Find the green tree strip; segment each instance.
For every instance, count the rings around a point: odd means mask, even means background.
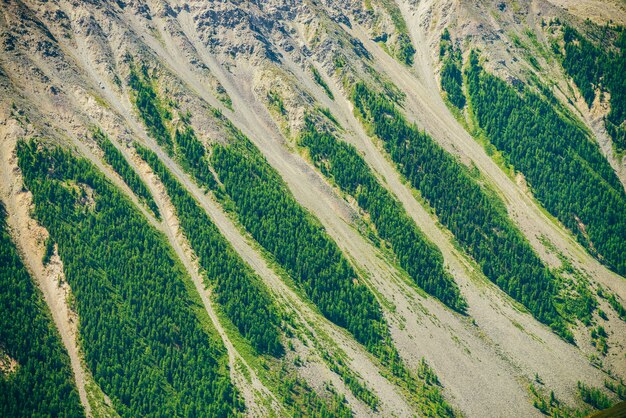
[[[176,147],[178,159],[185,168],[188,171],[194,176],[197,183],[201,186],[217,191],[217,184],[210,170],[206,160],[206,151],[204,146],[197,138],[191,126],[187,125],[182,129],[176,131]],[[342,364],[340,367],[341,359],[335,359],[325,355],[325,359],[330,362],[332,370],[339,374],[349,387],[355,396],[363,401],[375,410],[378,399],[366,388],[362,386],[349,368]],[[185,139],[181,141],[179,132],[185,132]],[[144,151],[144,155],[148,155],[152,153]],[[180,146],[183,141],[188,145]],[[335,403],[339,407],[343,403]],[[312,405],[313,410],[318,408]],[[188,120],[184,122],[188,125]]]
[[[140,156],[147,162],[162,181],[175,208],[182,228],[210,281],[215,287],[218,302],[228,317],[242,334],[258,352],[279,356],[284,352],[280,339],[280,319],[275,306],[268,292],[264,287],[260,279],[244,262],[237,254],[210,219],[206,212],[172,175],[155,153],[140,146],[136,146]]]
[[[211,156],[211,162],[227,195],[232,199],[240,221],[260,245],[264,247],[288,273],[326,318],[349,331],[354,338],[380,359],[382,363],[404,386],[426,416],[454,416],[454,412],[444,399],[437,385],[420,382],[407,370],[394,347],[380,307],[369,290],[358,281],[358,276],[333,241],[328,237],[319,221],[298,204],[282,179],[249,140],[239,132],[235,131],[234,137],[228,145],[214,144]]]
[[[562,60],[563,66],[567,72],[571,76],[581,92],[587,104],[591,107],[596,95],[596,89],[610,93],[610,111],[605,120],[605,125],[617,148],[621,150],[626,150],[626,77],[626,29],[622,27],[611,28],[607,27],[603,28],[603,38],[598,47],[572,28],[565,25],[564,32],[565,54]]]
[[[168,123],[171,119],[171,111],[154,89],[152,80],[145,69],[140,73],[131,68],[130,87],[134,90],[135,105],[149,133],[170,155],[174,156],[184,169],[192,174],[200,184],[212,189],[216,187],[215,180],[209,168],[208,159],[204,145],[199,141],[190,122],[191,113],[179,114],[180,118],[179,126],[173,131],[173,142]]]
[[[449,307],[463,313],[467,305],[451,275],[444,270],[443,257],[439,249],[427,239],[403,208],[400,202],[379,183],[363,159],[353,146],[338,140],[330,133],[318,131],[311,120],[307,119],[305,128],[300,137],[300,144],[308,149],[315,164],[325,176],[332,178],[343,191],[353,196],[361,208],[369,214],[379,236],[390,244],[399,264],[422,289],[439,299]]]
[[[441,74],[441,86],[451,104],[461,110],[466,104],[466,100],[462,88],[463,78],[461,70],[462,60],[461,51],[453,47],[447,27],[441,36],[440,49],[440,57],[443,63]]]
[[[614,403],[603,391],[599,389],[585,384],[579,381],[577,387],[578,385],[578,391],[581,398],[584,402],[590,405],[599,410],[610,408]]]
[[[508,163],[524,173],[538,200],[567,227],[571,230],[580,242],[609,267],[622,275],[626,275],[626,195],[619,180],[595,143],[578,127],[570,120],[560,114],[545,100],[525,88],[519,93],[505,82],[484,71],[478,63],[478,57],[472,53],[467,74],[468,90],[473,112],[479,125],[496,148],[502,151]]]
[[[5,209],[0,201],[0,313],[0,402],[0,416],[9,417],[51,416],[82,417],[84,413],[75,384],[68,354],[65,350],[42,296],[34,285],[30,276],[22,262],[7,230]],[[9,358],[17,363],[11,367]]]
[[[314,79],[317,84],[321,86],[327,95],[331,100],[334,100],[334,96],[332,92],[327,84],[324,80],[322,76],[319,72],[315,67],[311,66],[310,69],[312,73]]]
[[[208,159],[204,145],[198,140],[193,129],[190,125],[188,120],[183,120],[184,126],[175,130],[176,155],[184,169],[192,174],[198,180],[199,184],[204,185],[210,189],[215,189],[216,183],[212,173],[209,168]]]
[[[66,277],[73,290],[77,311],[81,320],[79,328],[87,363],[100,387],[111,398],[116,409],[122,416],[226,416],[239,413],[241,407],[237,393],[230,381],[224,347],[208,320],[199,322],[199,306],[190,295],[186,286],[190,280],[164,236],[151,227],[134,205],[86,160],[73,157],[70,153],[59,148],[47,148],[34,142],[20,142],[17,149],[18,161],[28,188],[33,194],[36,218],[46,227],[58,246]]]
[[[362,82],[354,86],[352,97],[356,112],[381,141],[400,171],[422,195],[434,209],[439,219],[455,236],[466,252],[476,260],[485,275],[514,299],[525,305],[537,319],[550,326],[567,340],[574,341],[557,311],[553,302],[558,293],[555,278],[541,262],[528,243],[508,219],[505,207],[496,197],[488,195],[471,176],[468,169],[446,152],[429,136],[408,123],[403,115],[383,95],[370,91]]]
[[[214,111],[216,117],[222,121],[239,143],[238,152],[231,155],[233,147],[217,146],[209,160],[217,171],[214,161],[220,161],[228,178],[219,179],[229,184],[224,188],[236,205],[241,221],[258,242],[274,255],[298,283],[305,282],[304,291],[330,320],[348,329],[362,343],[379,358],[410,392],[425,413],[446,416],[453,416],[453,411],[442,396],[437,386],[418,382],[407,370],[394,347],[378,305],[369,291],[357,281],[358,277],[343,257],[334,243],[330,241],[317,221],[297,204],[276,172],[272,169],[248,140],[226,119],[218,111]],[[218,186],[206,164],[207,154],[202,143],[198,139],[189,123],[189,113],[181,117],[182,126],[175,133],[175,149],[166,146],[166,151],[172,153],[186,170],[190,172],[201,186],[214,189],[217,196],[223,197],[224,189]],[[246,188],[250,180],[245,173],[248,168],[259,175],[252,178],[250,193],[234,193],[234,187]],[[159,113],[144,119],[145,124],[156,123],[166,127],[164,116]],[[162,100],[155,94],[149,97],[155,109],[161,108]],[[260,338],[262,350],[267,340],[273,338],[270,333]],[[239,304],[232,304],[232,317],[236,317]],[[215,156],[217,147],[223,151],[221,155]],[[197,227],[192,226],[190,234],[199,231]],[[255,211],[250,202],[262,209]],[[230,162],[222,157],[232,158]],[[242,198],[247,202],[242,206]],[[246,317],[240,320],[245,323]],[[272,237],[272,233],[280,234]]]
[[[240,258],[222,236],[207,214],[169,172],[155,154],[145,148],[137,147],[138,151],[163,181],[178,214],[181,226],[209,279],[215,286],[218,301],[228,317],[242,334],[258,352],[279,356],[284,352],[280,339],[280,320],[270,296],[260,280]],[[200,185],[214,190],[217,184],[209,168],[208,157],[204,145],[198,140],[190,123],[190,113],[182,114],[180,120],[181,126],[174,131],[174,143],[166,124],[169,111],[163,111],[162,100],[154,90],[145,70],[143,74],[135,74],[135,81],[130,83],[137,97],[144,97],[142,106],[150,111],[142,111],[141,102],[137,99],[136,104],[150,133],[167,152],[174,155],[184,169],[192,174]],[[167,144],[156,135],[163,135],[171,140]],[[246,311],[240,308],[246,306]]]
[[[140,71],[131,66],[129,85],[132,89],[134,93],[134,103],[151,136],[156,140],[158,144],[166,148],[169,153],[172,149],[172,138],[165,122],[171,120],[171,113],[160,100],[148,74],[147,70],[144,66]]]
[[[277,259],[319,308],[323,314],[333,322],[349,330],[359,342],[370,348],[380,346],[387,336],[388,332],[380,307],[366,287],[358,282],[358,277],[335,244],[325,233],[321,225],[297,203],[280,177],[247,139],[239,138],[227,146],[219,144],[214,145],[211,161],[227,193],[234,201],[241,221],[254,238]]]
[[[133,192],[152,212],[156,217],[160,219],[160,214],[157,206],[152,196],[147,187],[136,172],[132,168],[126,159],[123,155],[100,129],[94,130],[94,137],[103,151],[105,161],[118,173]]]

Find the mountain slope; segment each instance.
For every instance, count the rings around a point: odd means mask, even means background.
[[[621,269],[597,241],[609,236],[569,222],[545,200],[571,179],[558,179],[543,191],[537,180],[538,160],[518,160],[499,138],[505,131],[486,123],[490,106],[480,106],[473,91],[486,92],[486,86],[468,83],[471,51],[478,54],[484,77],[499,77],[503,89],[526,89],[546,101],[546,110],[565,117],[588,139],[593,166],[618,200],[624,198],[624,164],[603,119],[614,105],[605,91],[603,101],[587,105],[563,62],[562,25],[569,25],[593,41],[608,15],[594,2],[519,0],[514,2],[431,0],[214,1],[132,0],[125,2],[88,2],[9,0],[1,8],[0,96],[1,193],[10,233],[47,303],[67,353],[86,415],[187,414],[345,416],[500,416],[513,406],[523,417],[555,412],[578,416],[600,405],[591,399],[618,400],[626,377],[626,283]],[[464,102],[454,101],[439,81],[449,75],[453,64]],[[600,223],[612,223],[607,211],[585,208]],[[611,5],[616,23],[626,21],[618,2]],[[580,11],[595,11],[591,24],[580,20]],[[620,225],[626,217],[620,206],[612,215]],[[613,242],[615,260],[621,254],[619,239]],[[555,155],[561,156],[562,143],[555,141]]]

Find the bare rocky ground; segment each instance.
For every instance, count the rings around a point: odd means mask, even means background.
[[[400,388],[383,376],[377,362],[344,331],[327,321],[286,283],[255,242],[212,196],[199,189],[186,173],[148,137],[132,106],[124,81],[128,73],[127,53],[157,67],[162,81],[183,108],[192,111],[194,126],[203,141],[222,140],[207,106],[220,109],[259,149],[284,180],[298,201],[316,216],[383,302],[396,348],[412,370],[425,358],[441,379],[447,399],[467,416],[503,416],[514,406],[517,416],[539,416],[527,387],[538,374],[546,390],[571,405],[577,405],[576,381],[602,387],[607,375],[589,360],[596,353],[583,326],[576,333],[579,347],[567,344],[523,310],[482,275],[476,265],[456,247],[453,237],[419,201],[380,146],[371,139],[354,116],[339,72],[331,69],[339,39],[357,39],[373,58],[367,61],[350,52],[347,74],[367,78],[366,65],[376,70],[406,94],[404,109],[408,116],[463,162],[474,165],[503,198],[510,215],[546,263],[558,268],[560,259],[544,244],[547,239],[597,286],[602,285],[626,301],[626,282],[587,254],[565,229],[542,211],[523,183],[509,177],[455,119],[440,97],[437,78],[437,47],[441,29],[452,24],[478,44],[506,57],[507,65],[493,71],[518,75],[522,68],[492,35],[498,33],[500,21],[477,16],[478,7],[494,7],[492,3],[426,0],[397,2],[416,50],[415,63],[411,68],[396,62],[371,36],[380,29],[357,1],[296,2],[273,0],[262,3],[131,1],[123,8],[110,4],[96,6],[59,1],[44,3],[30,0],[3,5],[0,21],[4,51],[0,57],[0,86],[2,93],[0,196],[7,206],[9,225],[27,265],[41,287],[71,359],[81,398],[87,412],[106,411],[104,394],[90,397],[87,389],[93,380],[81,357],[77,341],[79,320],[66,303],[70,289],[62,279],[62,261],[57,257],[45,268],[41,263],[46,232],[29,216],[29,192],[24,193],[13,150],[18,139],[37,135],[73,148],[90,160],[133,200],[151,223],[164,233],[188,272],[212,322],[227,349],[232,379],[241,391],[251,416],[281,415],[282,408],[272,388],[267,386],[224,329],[191,249],[178,228],[178,219],[160,182],[126,145],[134,139],[153,149],[203,207],[235,250],[259,274],[280,305],[297,314],[297,324],[310,335],[309,345],[294,339],[294,351],[283,360],[306,359],[297,372],[314,388],[322,393],[324,382],[331,382],[358,416],[374,415],[321,360],[321,349],[346,353],[351,368],[383,402],[376,414],[406,416],[417,412]],[[343,127],[342,138],[355,146],[389,190],[399,199],[420,228],[437,245],[469,305],[469,317],[459,316],[417,290],[386,255],[358,232],[359,211],[319,174],[292,144],[302,120],[305,106],[327,106]],[[160,223],[146,211],[116,173],[102,161],[100,151],[88,137],[88,127],[95,124],[104,129],[150,187],[164,218]],[[596,19],[624,19],[623,5],[615,0],[602,9],[597,1],[573,2],[561,0],[549,2],[519,0],[519,4],[547,16],[566,7],[576,16],[597,10]],[[605,368],[626,379],[626,327],[603,302],[602,309],[609,314],[609,354],[603,359]],[[277,85],[283,86],[289,115],[283,120],[267,109],[266,92]],[[583,119],[596,133],[603,150],[624,182],[623,167],[613,161],[608,140],[596,127],[597,116],[583,111]],[[307,66],[319,68],[336,97],[332,101],[312,79]],[[233,111],[225,103],[223,90],[230,97]],[[11,109],[13,102],[29,119]]]

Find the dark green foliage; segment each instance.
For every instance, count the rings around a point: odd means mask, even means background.
[[[352,98],[357,113],[381,140],[402,173],[430,204],[440,220],[455,236],[464,249],[477,261],[485,275],[513,298],[527,307],[538,320],[549,325],[568,340],[574,340],[556,311],[554,301],[557,291],[554,277],[538,258],[528,243],[507,217],[506,209],[497,198],[488,194],[471,176],[468,169],[446,152],[429,136],[408,123],[392,103],[379,94],[373,93],[361,82],[354,87]]]
[[[356,149],[344,142],[337,141],[332,134],[318,131],[311,120],[307,118],[305,129],[300,136],[300,145],[307,147],[316,166],[328,177],[332,178],[343,191],[353,196],[363,210],[369,214],[379,236],[390,244],[400,266],[407,271],[416,284],[430,294],[435,296],[451,308],[463,313],[467,306],[451,275],[444,270],[442,253],[421,232],[406,212],[399,201],[380,184]]]
[[[319,72],[315,67],[311,66],[311,71],[313,75],[313,77],[316,83],[322,87],[328,96],[331,100],[334,100],[334,96],[332,92],[327,84],[324,80]]]
[[[144,70],[142,78],[134,70],[131,74],[131,81],[135,79],[137,99],[135,103],[141,114],[150,134],[156,139],[158,144],[164,147],[168,154],[173,155],[173,152],[184,169],[194,175],[200,183],[213,189],[216,184],[207,162],[206,150],[202,142],[198,139],[190,122],[191,114],[188,112],[180,115],[180,126],[173,131],[174,142],[172,142],[172,135],[165,122],[171,118],[170,112],[163,103],[162,99],[153,88],[149,77]],[[139,98],[142,94],[146,97],[143,106],[146,110],[142,110]],[[147,112],[152,116],[146,117]],[[284,109],[280,100],[281,109]],[[275,96],[277,100],[281,99]]]
[[[248,140],[218,111],[214,109],[214,114],[233,134],[235,144],[230,146],[215,145],[209,160],[224,187],[218,187],[216,179],[201,174],[206,171],[202,166],[207,154],[190,127],[188,114],[181,117],[183,128],[174,136],[176,140],[175,156],[202,186],[214,189],[218,197],[226,198],[235,209],[241,221],[254,237],[290,274],[295,281],[330,320],[346,328],[379,359],[382,363],[413,395],[426,415],[453,416],[454,412],[436,387],[420,383],[408,372],[394,347],[380,309],[372,294],[359,282],[356,274],[316,220],[298,205],[280,178]],[[273,341],[272,326],[267,323],[263,334],[257,334],[263,328],[256,319],[241,316],[239,303],[231,303],[241,297],[223,292],[222,304],[226,304],[227,314],[245,336],[252,338],[260,351],[268,350],[276,355],[283,351]],[[181,199],[177,210],[182,221],[185,217],[188,223],[186,233],[203,263],[201,254],[211,254],[201,247],[208,238],[201,234],[202,226],[193,220],[199,218],[188,199]],[[273,108],[282,114],[287,113],[282,100],[276,92],[270,91],[268,100]],[[252,298],[241,282],[234,285],[231,291]],[[175,206],[178,192],[168,191]],[[140,149],[146,159],[150,160],[150,153]],[[315,415],[318,409],[315,405],[309,414]],[[262,305],[252,301],[255,308]]]
[[[625,386],[623,382],[620,378],[619,382],[615,381],[608,381],[610,380],[605,381],[605,387],[617,395],[619,399],[623,401],[626,400],[626,384]]]
[[[182,228],[210,281],[215,287],[218,302],[228,317],[242,334],[258,352],[280,356],[284,351],[280,341],[280,321],[270,295],[263,286],[259,277],[243,262],[221,234],[207,214],[166,168],[157,155],[145,148],[137,146],[138,152],[162,181],[175,208]]]
[[[565,25],[564,30],[565,53],[562,62],[565,69],[575,82],[588,105],[593,104],[597,90],[609,92],[611,109],[605,120],[606,127],[618,149],[626,150],[626,76],[626,31],[623,27],[612,28],[606,27],[598,47],[574,29]]]
[[[186,287],[189,279],[163,236],[151,227],[134,205],[86,160],[77,158],[59,148],[47,149],[35,143],[19,142],[17,152],[27,188],[33,193],[36,218],[46,227],[55,241],[64,264],[65,275],[73,291],[80,320],[80,334],[87,364],[99,385],[112,400],[117,411],[124,416],[225,416],[236,414],[241,407],[237,394],[229,379],[225,351],[217,334],[207,323],[201,323],[194,311],[201,307],[192,301]]]
[[[15,370],[7,374],[0,368],[0,416],[9,417],[53,416],[80,417],[84,415],[70,365],[70,360],[62,344],[46,305],[21,260],[8,232],[4,207],[0,201],[0,358],[7,355],[18,363]]]
[[[444,41],[450,41],[451,39],[449,31],[447,28],[445,28],[441,36],[441,40]],[[440,52],[440,55],[442,55],[444,54]]]
[[[302,418],[306,417],[323,418],[331,417],[344,418],[352,417],[352,412],[344,398],[340,396],[329,387],[326,388],[329,393],[327,397],[323,398],[316,393],[307,383],[294,372],[283,367],[279,372],[280,383],[278,386],[278,396],[287,408],[291,408],[293,418]]]
[[[348,366],[345,363],[341,357],[336,357],[329,355],[326,351],[322,351],[322,355],[332,371],[338,374],[356,398],[360,400],[370,407],[374,411],[376,411],[379,404],[379,398],[367,388]]]
[[[449,101],[457,108],[462,109],[466,103],[466,99],[462,89],[463,81],[463,77],[461,72],[462,58],[460,50],[455,49],[450,39],[450,34],[446,28],[442,35],[440,45],[440,57],[443,64],[441,72],[441,87]]]
[[[621,320],[626,321],[626,308],[620,303],[615,295],[616,294],[610,294],[607,298],[608,302],[618,315]]]
[[[400,61],[408,65],[412,65],[414,62],[414,55],[416,51],[412,44],[410,37],[404,33],[400,33],[398,36],[398,45],[397,56]]]
[[[597,307],[597,301],[593,294],[586,285],[579,281],[579,282],[574,288],[567,292],[559,298],[560,305],[560,312],[567,318],[572,320],[577,319],[581,321],[585,326],[590,326],[592,322],[593,314]],[[567,284],[573,287],[573,283],[569,282]],[[567,287],[565,283],[562,286]]]
[[[135,105],[151,136],[156,140],[159,145],[163,146],[170,152],[172,145],[172,141],[170,133],[165,124],[171,118],[171,114],[160,100],[145,67],[139,70],[131,66],[129,85],[134,90],[134,99]]]
[[[577,32],[571,27],[565,27],[564,33],[565,49],[566,54],[563,60],[563,66],[573,78],[587,104],[591,106],[595,98],[595,89],[600,77],[601,70],[598,60],[601,51],[598,49],[585,38],[579,36]],[[572,41],[578,40],[578,46]]]
[[[441,385],[433,369],[429,365],[423,357],[420,361],[418,369],[418,374],[425,383],[429,385]]]
[[[468,90],[473,110],[479,125],[484,131],[492,144],[502,152],[507,162],[523,173],[530,184],[538,200],[567,227],[573,232],[579,241],[608,266],[620,274],[626,274],[626,196],[622,185],[595,143],[571,120],[556,111],[552,105],[526,88],[519,93],[503,81],[485,72],[479,64],[476,56],[472,54],[467,74]]]
[[[539,410],[542,414],[547,415],[548,415],[549,411],[549,407],[547,402],[546,401],[543,397],[539,397],[533,401],[533,406]]]
[[[48,237],[45,242],[45,251],[42,260],[43,265],[45,266],[49,263],[51,258],[54,253],[54,241],[49,237]]]
[[[265,248],[290,275],[296,283],[328,319],[347,330],[362,344],[378,358],[381,362],[406,388],[414,397],[425,415],[438,416],[454,416],[454,412],[444,399],[437,387],[417,381],[404,366],[392,342],[380,307],[368,289],[358,281],[358,276],[316,219],[299,205],[281,178],[246,137],[237,132],[229,145],[215,144],[211,157],[211,162],[224,188],[225,193],[229,195],[241,222],[259,244]]]
[[[318,107],[317,110],[332,122],[334,125],[339,126],[341,125],[339,123],[332,113],[329,108],[324,108]]]
[[[591,344],[598,349],[601,354],[606,355],[608,352],[607,335],[606,330],[601,326],[596,327],[598,328],[593,328],[591,332],[591,337],[592,339]]]
[[[415,51],[408,33],[408,28],[401,11],[395,1],[391,0],[379,0],[379,1],[390,17],[395,27],[397,34],[397,43],[394,47],[396,58],[401,62],[408,65],[412,65],[414,61],[414,57]]]
[[[590,405],[599,410],[605,409],[611,407],[613,403],[609,397],[603,392],[599,389],[592,387],[588,386],[581,382],[578,382],[578,388],[579,394],[582,400],[586,403]]]
[[[462,88],[463,78],[458,63],[450,59],[444,59],[444,64],[441,73],[441,88],[445,91],[450,102],[459,109],[462,109],[465,105],[466,100]]]
[[[144,202],[157,218],[161,217],[157,206],[153,198],[146,185],[130,165],[124,156],[101,130],[97,129],[94,132],[94,137],[103,151],[105,161],[112,166],[115,171],[121,176],[124,181],[140,200]]]
[[[176,130],[175,134],[176,150],[176,154],[184,169],[192,173],[197,179],[201,185],[205,185],[209,188],[215,188],[216,184],[214,177],[209,168],[208,159],[204,145],[198,140],[192,127],[186,121],[184,127]]]
[[[286,113],[286,109],[283,101],[279,94],[274,91],[269,90],[271,91],[268,92],[267,98],[270,105],[272,107],[278,112],[283,115],[287,114]]]
[[[342,255],[335,243],[325,234],[321,225],[297,203],[280,177],[246,138],[237,138],[230,146],[214,145],[211,161],[227,193],[233,200],[242,223],[257,241],[283,266],[328,319],[350,331],[360,343],[371,349],[381,345],[388,333],[380,308],[367,288],[357,281],[357,275]]]

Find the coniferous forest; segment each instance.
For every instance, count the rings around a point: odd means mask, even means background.
[[[441,36],[439,56],[443,63],[441,71],[440,78],[441,87],[450,103],[459,109],[465,108],[466,100],[462,87],[463,81],[463,76],[461,71],[462,63],[462,57],[460,49],[454,47],[447,27]]]
[[[290,275],[294,281],[329,320],[346,329],[390,370],[418,400],[421,410],[434,416],[455,416],[454,411],[443,397],[435,384],[418,380],[404,365],[391,341],[388,329],[379,305],[367,287],[359,281],[359,277],[317,220],[298,204],[276,172],[248,139],[238,132],[229,145],[215,144],[212,150],[211,161],[225,192],[234,202],[239,219],[251,234],[276,260]]]
[[[3,205],[0,201],[0,409],[0,416],[7,417],[53,416],[82,417],[84,413],[74,381],[69,358],[43,298],[22,262],[7,230],[6,215]]]
[[[105,133],[97,128],[94,133],[94,137],[103,151],[105,161],[112,166],[114,170],[118,173],[133,192],[150,210],[157,218],[161,217],[156,204],[146,185],[139,176],[133,169],[123,155],[108,138]]]
[[[275,172],[254,146],[221,112],[214,110],[214,115],[232,136],[230,145],[213,144],[209,154],[190,124],[190,112],[181,115],[180,124],[172,135],[166,130],[171,142],[158,141],[205,190],[211,189],[229,207],[234,207],[239,219],[252,235],[281,265],[327,318],[348,330],[390,370],[414,396],[421,410],[430,415],[453,416],[454,412],[433,382],[424,380],[407,369],[393,345],[379,306],[367,288],[358,282],[358,276],[323,230],[320,224],[297,203]],[[278,318],[271,300],[256,277],[234,257],[229,246],[225,245],[204,211],[174,178],[156,154],[141,146],[135,147],[162,180],[178,213],[181,224],[204,269],[223,272],[216,276],[218,299],[231,321],[259,352],[280,356],[283,351],[277,330]],[[429,287],[441,289],[440,295],[452,298],[451,302],[456,309],[463,310],[465,305],[449,276],[443,275],[442,283],[432,284],[436,279],[431,276]],[[152,109],[164,109],[163,100],[156,93],[144,70],[141,86],[130,86],[152,92],[145,97],[153,103],[144,107]],[[370,404],[376,400],[371,399],[346,368],[340,373],[357,396]],[[146,114],[139,112],[146,126],[157,120],[165,128],[168,124],[163,112]],[[441,269],[441,261],[434,252],[433,260],[420,261],[420,266],[431,270]],[[326,408],[325,404],[316,403],[302,407],[312,412]],[[425,253],[433,250],[420,245],[419,249]],[[413,261],[424,254],[412,253]],[[219,181],[219,186],[210,169],[211,165]],[[336,412],[344,411],[340,402]],[[220,264],[229,266],[225,271]]]
[[[341,253],[335,243],[330,240],[319,223],[297,203],[282,180],[252,144],[245,137],[239,137],[227,146],[214,144],[211,161],[226,192],[235,203],[241,222],[257,241],[273,255],[328,319],[350,331],[360,343],[373,350],[379,350],[389,334],[379,306],[367,288],[359,281],[356,273]]]
[[[276,308],[258,276],[254,274],[222,236],[205,211],[171,174],[156,154],[146,148],[136,146],[139,153],[162,181],[175,208],[182,228],[196,254],[209,282],[214,285],[218,303],[221,305],[227,316],[235,325],[241,334],[250,341],[251,345],[261,353],[268,353],[278,357],[284,352],[280,339],[280,321]]]
[[[547,267],[543,265],[528,243],[508,218],[505,207],[493,196],[488,195],[481,185],[470,175],[469,170],[447,153],[428,135],[409,123],[392,102],[382,95],[371,91],[362,82],[354,86],[352,98],[357,114],[381,141],[400,171],[421,194],[435,211],[439,219],[454,235],[463,248],[476,260],[485,275],[514,299],[522,303],[537,319],[550,326],[567,340],[574,340],[556,309],[554,302],[558,292],[556,280]]]
[[[523,173],[538,200],[571,231],[588,250],[614,270],[622,275],[626,274],[626,196],[623,187],[609,164],[591,138],[568,116],[559,112],[546,100],[526,88],[519,92],[503,81],[485,72],[478,62],[478,56],[472,52],[467,73],[467,87],[473,111],[479,124],[492,144],[504,153],[507,162]]]
[[[163,237],[153,229],[135,207],[87,161],[75,157],[60,148],[47,148],[34,142],[19,142],[17,152],[26,187],[33,193],[35,216],[48,230],[56,243],[64,265],[64,272],[75,296],[76,310],[81,320],[79,330],[86,361],[98,384],[111,399],[117,412],[124,416],[133,417],[143,415],[228,416],[240,410],[241,406],[238,395],[229,378],[224,348],[215,331],[197,317],[185,283],[189,279]]]
[[[626,76],[626,28],[618,26],[614,27],[606,26],[601,29],[601,38],[594,43],[570,26],[566,25],[563,30],[564,54],[561,58],[564,69],[571,76],[586,102],[591,107],[597,95],[597,90],[602,97],[605,93],[609,93],[610,110],[605,119],[605,124],[607,131],[612,138],[617,149],[622,151],[626,149]],[[555,49],[561,53],[558,45]]]
[[[344,192],[353,196],[364,211],[369,214],[379,236],[389,242],[399,264],[423,290],[439,299],[454,310],[464,312],[466,304],[450,274],[444,268],[442,255],[439,249],[432,244],[417,227],[397,199],[386,190],[375,177],[355,148],[344,142],[340,142],[331,133],[318,131],[309,118],[299,141],[301,145],[307,148],[314,162],[323,174],[333,179]]]
[[[93,1],[5,1],[0,22],[0,417],[256,417],[343,418],[375,416],[445,418],[508,416],[587,417],[604,408],[610,415],[626,393],[626,0],[468,1],[435,0]]]

